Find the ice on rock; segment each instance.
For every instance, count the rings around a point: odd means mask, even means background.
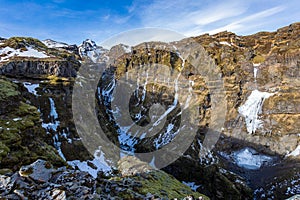
[[[31,94],[37,95],[37,90],[36,90],[39,86],[39,84],[35,84],[28,82],[23,82],[24,87],[29,91],[27,92],[33,93]]]
[[[52,131],[55,133],[53,137],[54,144],[53,144],[55,148],[56,148],[60,156],[65,160],[66,160],[61,150],[61,142],[59,141],[59,137],[57,131],[58,126],[60,125],[60,121],[58,119],[58,113],[57,113],[55,104],[54,100],[50,97],[49,99],[50,105],[50,112],[49,116],[50,122],[47,123],[43,122],[42,121],[42,126],[47,132],[48,134],[51,130]]]
[[[254,75],[255,81],[256,81],[258,69],[255,67],[254,68]]]
[[[266,99],[274,95],[275,93],[262,92],[257,90],[254,90],[250,95],[247,100],[243,105],[239,107],[238,111],[245,119],[248,134],[256,133],[254,132],[259,128],[261,128],[263,124],[262,125],[263,121],[261,120],[260,120],[258,115],[262,113],[262,107],[265,100]]]
[[[265,164],[267,164],[273,161],[273,158],[269,156],[261,154],[260,154],[253,149],[249,148],[245,148],[243,149],[232,153],[231,156],[236,164],[240,167],[254,170],[258,169]]]
[[[288,154],[287,155],[289,158],[291,156],[296,157],[300,155],[300,145],[298,145],[295,150]]]
[[[42,125],[42,127],[46,129],[48,131],[50,130],[57,131],[57,129],[60,123],[57,119],[58,119],[58,113],[57,113],[54,100],[51,98],[49,98],[50,106],[50,115],[49,113],[50,122],[48,123],[43,122]]]
[[[50,104],[50,116],[54,118],[52,119],[57,119],[58,117],[58,113],[57,113],[54,101],[52,98],[49,98]]]

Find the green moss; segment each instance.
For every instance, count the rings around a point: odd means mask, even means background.
[[[140,176],[134,177],[134,178],[142,183],[142,187],[141,187],[139,192],[143,194],[151,193],[151,194],[170,199],[177,198],[183,198],[190,195],[195,197],[196,198],[200,197],[201,196],[205,199],[209,199],[209,198],[197,192],[193,192],[189,187],[180,182],[176,179],[170,175],[164,172],[160,171],[153,171],[148,174],[147,173],[147,178],[144,178],[144,176]]]
[[[11,82],[1,79],[0,80],[0,101],[6,100],[7,99],[13,96],[16,96],[21,94],[17,91],[17,85]]]
[[[52,164],[56,166],[59,166],[66,165],[66,163],[59,155],[54,147],[44,143],[45,144],[40,144],[36,145],[34,149],[38,157],[38,158],[43,159],[48,161]]]
[[[15,49],[20,49],[27,50],[27,48],[25,47],[32,46],[33,46],[40,49],[47,49],[46,45],[45,45],[40,41],[37,39],[29,37],[11,37],[4,42],[3,46],[8,46]]]
[[[144,173],[125,178],[123,177],[113,177],[109,180],[118,184],[123,185],[125,181],[126,183],[130,182],[132,185],[136,185],[132,188],[129,188],[123,191],[118,192],[118,196],[124,199],[135,199],[135,194],[140,194],[144,195],[151,194],[156,197],[163,199],[182,199],[188,196],[192,196],[196,198],[200,197],[200,196],[207,200],[209,198],[197,192],[193,192],[189,187],[180,182],[172,176],[162,171],[158,170],[156,171],[152,171],[148,173]],[[97,192],[102,193],[102,189]]]
[[[37,111],[36,107],[27,104],[23,102],[21,102],[18,108],[17,108],[12,112],[8,114],[7,114],[5,118],[0,119],[0,128],[1,126],[4,132],[0,137],[1,138],[5,137],[6,132],[7,133],[11,134],[10,137],[12,137],[15,135],[12,133],[19,133],[31,127],[34,127],[40,120],[39,112]]]
[[[179,181],[172,176],[163,171],[154,169],[145,162],[139,160],[138,158],[130,156],[122,158],[118,163],[118,170],[121,177],[111,177],[110,181],[114,182],[118,185],[130,184],[131,187],[128,187],[128,190],[122,193],[122,197],[129,199],[134,199],[131,195],[135,194],[139,194],[145,196],[149,194],[161,199],[182,199],[188,196],[193,196],[196,198],[203,197],[203,199],[209,199],[209,198],[197,192],[193,192],[190,188]]]
[[[1,161],[2,157],[5,157],[8,153],[10,150],[5,144],[0,141],[0,159]]]
[[[55,165],[58,166],[66,165],[65,161],[61,158],[55,148],[45,143],[44,139],[46,136],[45,130],[41,127],[40,120],[40,114],[36,107],[30,105],[23,102],[20,102],[18,107],[16,107],[3,115],[0,116],[0,168],[10,168],[16,170],[22,165],[28,164],[34,162],[36,159],[41,158],[49,161]],[[15,87],[12,87],[11,90],[16,92]],[[12,93],[9,89],[8,93]],[[13,92],[14,95],[18,93]],[[9,101],[12,98],[8,98]]]
[[[265,58],[263,56],[259,55],[255,56],[253,59],[253,63],[261,63],[265,61]]]
[[[6,145],[8,145],[12,147],[20,145],[21,137],[19,134],[13,132],[8,129],[9,130],[5,129],[7,130],[4,129],[4,130],[0,135],[1,142]]]
[[[72,78],[60,77],[53,75],[49,75],[51,76],[46,77],[49,81],[50,84],[55,85],[63,83],[63,85],[67,85],[70,84],[70,83],[73,79]]]
[[[73,53],[71,53],[66,50],[59,50],[51,48],[47,48],[46,50],[47,54],[51,55],[55,57],[60,58],[64,60],[73,61],[77,58],[77,59],[80,57],[75,57],[77,56]]]

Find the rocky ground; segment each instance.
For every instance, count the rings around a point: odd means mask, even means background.
[[[296,23],[273,32],[262,32],[248,36],[238,36],[234,33],[224,32],[213,35],[202,35],[191,39],[201,45],[196,53],[185,59],[184,49],[191,48],[191,43],[186,40],[170,43],[146,43],[133,47],[118,45],[109,50],[98,46],[88,39],[81,46],[63,44],[50,40],[42,42],[36,39],[15,37],[0,40],[0,132],[0,194],[5,199],[76,199],[80,198],[91,199],[181,199],[189,196],[216,199],[284,199],[300,193],[299,181],[300,131],[300,100],[299,95],[300,57],[300,24]],[[72,110],[72,96],[75,78],[82,77],[80,84],[84,84],[92,78],[84,79],[84,74],[77,73],[80,66],[89,64],[91,69],[98,66],[94,62],[107,63],[106,73],[98,84],[99,90],[96,100],[99,123],[104,127],[108,138],[123,149],[139,152],[154,151],[170,141],[161,139],[176,134],[176,129],[180,128],[178,115],[179,107],[169,114],[166,123],[158,134],[149,138],[140,138],[131,145],[119,135],[123,129],[118,124],[109,105],[111,100],[109,91],[114,79],[119,80],[137,68],[136,74],[142,71],[139,66],[156,63],[182,73],[185,80],[192,84],[192,90],[197,96],[196,103],[200,106],[197,132],[191,145],[178,160],[160,170],[155,170],[143,162],[133,157],[125,157],[118,163],[110,162],[113,155],[102,148],[98,157],[87,150],[76,130]],[[148,124],[147,112],[153,103],[162,103],[167,106],[173,103],[176,95],[165,87],[170,85],[167,79],[159,81],[159,77],[146,76],[157,80],[155,84],[146,86],[147,95],[143,98],[143,86],[130,100],[129,104],[133,121],[142,126]],[[205,138],[215,126],[215,121],[222,122],[222,126],[218,127],[221,135],[214,149],[205,156],[199,158]],[[193,59],[198,55],[206,55],[199,68],[206,73],[198,74]],[[215,73],[223,80],[219,82],[210,73]],[[218,103],[214,102],[215,96],[220,95]],[[158,68],[157,74],[166,73]],[[141,112],[143,117],[134,117]],[[147,80],[141,76],[140,82]],[[222,88],[215,89],[221,83]]]
[[[140,161],[133,157],[126,157],[119,161],[119,171],[115,174],[103,174],[100,171],[97,178],[93,178],[89,173],[74,169],[69,169],[65,167],[57,168],[53,168],[50,162],[40,159],[29,165],[23,166],[16,172],[0,176],[1,183],[0,188],[1,197],[5,199],[53,199],[57,200],[68,199],[172,199],[176,198],[183,199],[209,199],[209,198],[196,192],[191,191],[189,187],[184,185],[173,177],[164,172],[155,170],[146,163]]]

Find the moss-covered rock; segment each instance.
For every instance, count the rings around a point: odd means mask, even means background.
[[[30,37],[12,37],[8,39],[0,46],[0,47],[7,46],[16,49],[20,49],[27,50],[28,45],[29,46],[33,46],[40,49],[47,49],[46,45],[45,45],[40,41],[37,39]]]
[[[42,158],[51,162],[56,165],[64,165],[65,163],[54,148],[45,142],[45,138],[47,137],[45,130],[41,127],[40,114],[37,109],[37,108],[28,104],[23,101],[17,85],[5,79],[0,79],[1,91],[1,99],[0,103],[1,107],[8,106],[7,102],[14,102],[14,106],[12,106],[3,114],[0,113],[0,168],[8,168],[13,170],[17,170],[22,165],[30,163],[39,158]]]
[[[3,101],[13,96],[16,96],[21,94],[19,93],[21,92],[17,91],[17,85],[8,81],[6,81],[2,79],[0,79],[0,101]]]
[[[9,112],[16,107],[19,106],[20,98],[20,93],[17,89],[17,85],[13,83],[8,81],[5,78],[1,77],[0,78],[0,103],[1,101],[0,108],[0,114],[3,114]]]
[[[151,194],[155,196],[155,197],[159,197],[163,199],[176,199],[174,198],[182,199],[188,196],[192,196],[196,198],[202,197],[204,199],[210,199],[207,197],[197,192],[193,192],[189,187],[180,182],[172,176],[160,170],[157,170],[151,167],[146,163],[141,161],[135,157],[128,156],[121,159],[118,164],[120,173],[122,177],[129,177],[135,182],[139,183],[141,187],[137,187],[136,190],[138,193],[146,195]],[[121,181],[123,179],[117,178],[112,178],[112,179]],[[126,192],[124,195],[128,195]]]

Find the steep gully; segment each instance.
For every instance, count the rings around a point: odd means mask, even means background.
[[[76,134],[75,128],[70,116],[72,116],[71,109],[71,104],[72,84],[66,84],[62,82],[55,85],[50,84],[47,80],[17,79],[10,80],[24,86],[30,94],[29,99],[39,110],[41,114],[43,128],[45,128],[54,147],[56,148],[63,159],[67,160],[70,165],[75,166],[84,171],[88,171],[91,175],[96,176],[98,170],[109,171],[111,168],[103,153],[99,157],[95,159],[85,150]],[[241,145],[237,145],[238,149],[231,152],[226,152],[218,151],[220,162],[223,163],[225,169],[236,173],[245,178],[250,186],[255,190],[255,195],[259,198],[265,195],[266,189],[262,189],[266,183],[273,181],[273,177],[286,175],[286,170],[294,169],[298,167],[297,163],[283,161],[277,156],[268,156],[259,153],[251,148],[256,144],[244,144],[241,150]],[[197,178],[183,179],[179,172],[184,169],[182,167],[174,171],[169,169],[184,165],[181,163],[166,168],[165,170],[181,180],[194,189],[198,189],[205,194],[205,187],[198,182]],[[297,177],[300,174],[296,172],[291,181],[292,184],[287,183],[287,188],[290,188],[288,194],[292,195],[299,192]],[[242,143],[237,140],[231,138],[231,144],[237,144]],[[125,142],[128,146],[128,141],[122,141],[124,137],[118,138],[121,144]],[[113,92],[109,86],[107,93]],[[262,103],[257,102],[256,106]],[[101,94],[105,94],[104,90]],[[100,157],[100,163],[98,161]]]

